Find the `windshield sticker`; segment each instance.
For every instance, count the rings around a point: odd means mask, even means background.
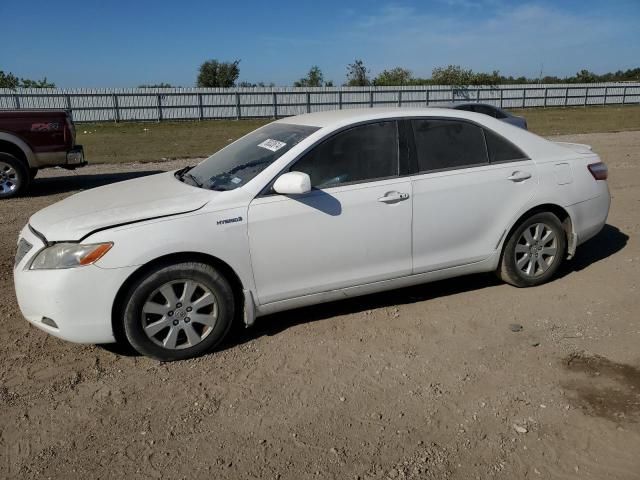
[[[282,148],[287,144],[278,140],[272,139],[268,139],[257,145],[259,146],[258,147],[264,148],[269,150],[273,152],[275,152]]]
[[[238,184],[242,182],[242,179],[237,177],[235,177],[231,179],[231,182],[235,184]]]

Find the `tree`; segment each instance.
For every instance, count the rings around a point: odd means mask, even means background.
[[[471,84],[473,76],[472,70],[463,68],[457,65],[450,65],[446,67],[437,67],[432,70],[432,83],[439,85],[450,85],[457,88],[465,88]]]
[[[499,71],[495,70],[491,73],[484,73],[482,72],[472,73],[471,82],[472,85],[499,85],[501,82],[501,77]]]
[[[309,71],[306,77],[294,82],[294,87],[319,87],[323,86],[324,82],[324,78],[321,69],[317,66],[312,66]]]
[[[353,64],[349,64],[347,67],[347,79],[346,86],[368,86],[371,84],[370,80],[368,76],[370,72],[368,70],[364,65],[363,61],[359,59],[356,59]]]
[[[586,69],[584,69],[574,75],[576,76],[572,80],[576,83],[593,83],[598,81],[597,75],[593,73]]]
[[[48,81],[46,77],[40,80],[34,80],[17,77],[10,72],[6,73],[0,69],[0,88],[7,88],[11,89],[22,88],[55,88],[55,84]]]
[[[171,84],[163,82],[156,84],[143,84],[138,86],[138,88],[174,88]]]
[[[0,88],[6,88],[13,89],[17,88],[20,84],[20,79],[12,74],[11,72],[6,73],[0,70]]]
[[[215,59],[213,59],[206,61],[200,66],[197,81],[197,87],[233,87],[240,74],[239,66],[240,60],[236,60],[232,62],[220,62]]]
[[[410,70],[400,67],[396,67],[390,70],[385,70],[381,73],[373,80],[373,84],[377,86],[397,86],[408,85],[412,83],[414,79]]]

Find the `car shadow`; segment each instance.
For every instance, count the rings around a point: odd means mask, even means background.
[[[226,339],[213,353],[233,348],[264,336],[272,336],[298,325],[324,320],[336,316],[360,313],[369,310],[415,303],[496,286],[502,283],[493,273],[480,273],[393,290],[290,310],[258,318],[252,328],[245,328],[239,324]],[[623,249],[630,238],[615,226],[605,225],[601,232],[578,248],[576,256],[570,261],[566,261],[559,271],[556,278],[561,278],[584,269],[592,264],[605,259]],[[139,356],[129,345],[118,344],[100,346],[115,354],[127,356]]]
[[[359,313],[368,310],[420,302],[495,286],[503,282],[492,273],[481,273],[432,282],[404,288],[306,307],[265,316],[259,317],[251,328],[240,328],[217,350],[224,350],[253,340],[265,335],[270,336],[300,324],[318,321],[336,316]],[[565,261],[555,278],[562,278],[572,273],[580,271],[594,263],[605,259],[623,249],[630,238],[614,226],[607,224],[596,236],[578,247],[575,257],[569,261]]]
[[[114,183],[146,176],[164,172],[161,170],[148,170],[146,171],[118,172],[99,174],[76,174],[70,173],[69,175],[52,177],[36,178],[32,182],[27,195],[31,197],[39,197],[90,189]]]
[[[604,259],[616,253],[624,248],[628,242],[629,236],[622,232],[616,227],[607,223],[598,234],[583,244],[578,246],[575,257],[569,261],[565,261],[557,273],[555,278],[561,278],[575,272],[579,272],[592,264]]]

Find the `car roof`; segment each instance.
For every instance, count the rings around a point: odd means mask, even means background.
[[[566,150],[538,136],[533,133],[484,114],[463,110],[448,108],[430,107],[426,108],[408,107],[387,107],[383,108],[367,108],[334,110],[318,112],[282,118],[274,123],[311,126],[320,128],[318,135],[323,136],[329,131],[335,131],[357,123],[380,120],[399,118],[422,117],[447,118],[468,120],[488,128],[512,141],[531,158],[553,158],[566,156]]]
[[[422,116],[430,116],[459,118],[477,121],[481,121],[487,116],[477,113],[438,107],[419,108],[413,107],[384,107],[382,108],[368,108],[336,110],[317,112],[290,117],[288,117],[278,120],[279,123],[284,123],[295,124],[319,127],[335,127],[373,120],[387,118],[396,118]]]

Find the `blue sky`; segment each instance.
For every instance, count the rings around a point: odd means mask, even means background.
[[[311,65],[318,64],[328,79],[343,83],[347,64],[360,57],[374,74],[397,65],[408,68],[417,76],[429,76],[433,67],[456,64],[482,71],[500,70],[505,75],[537,76],[542,66],[544,74],[568,75],[584,67],[598,73],[640,66],[640,0],[590,0],[542,1],[467,0],[398,1],[394,2],[324,0],[320,2],[213,1],[113,0],[16,1],[0,0],[0,16],[3,40],[0,44],[0,70],[11,71],[19,76],[31,78],[47,77],[61,87],[133,87],[143,83],[167,82],[179,86],[193,86],[199,64],[206,59],[241,60],[241,80],[288,85],[305,74]]]

